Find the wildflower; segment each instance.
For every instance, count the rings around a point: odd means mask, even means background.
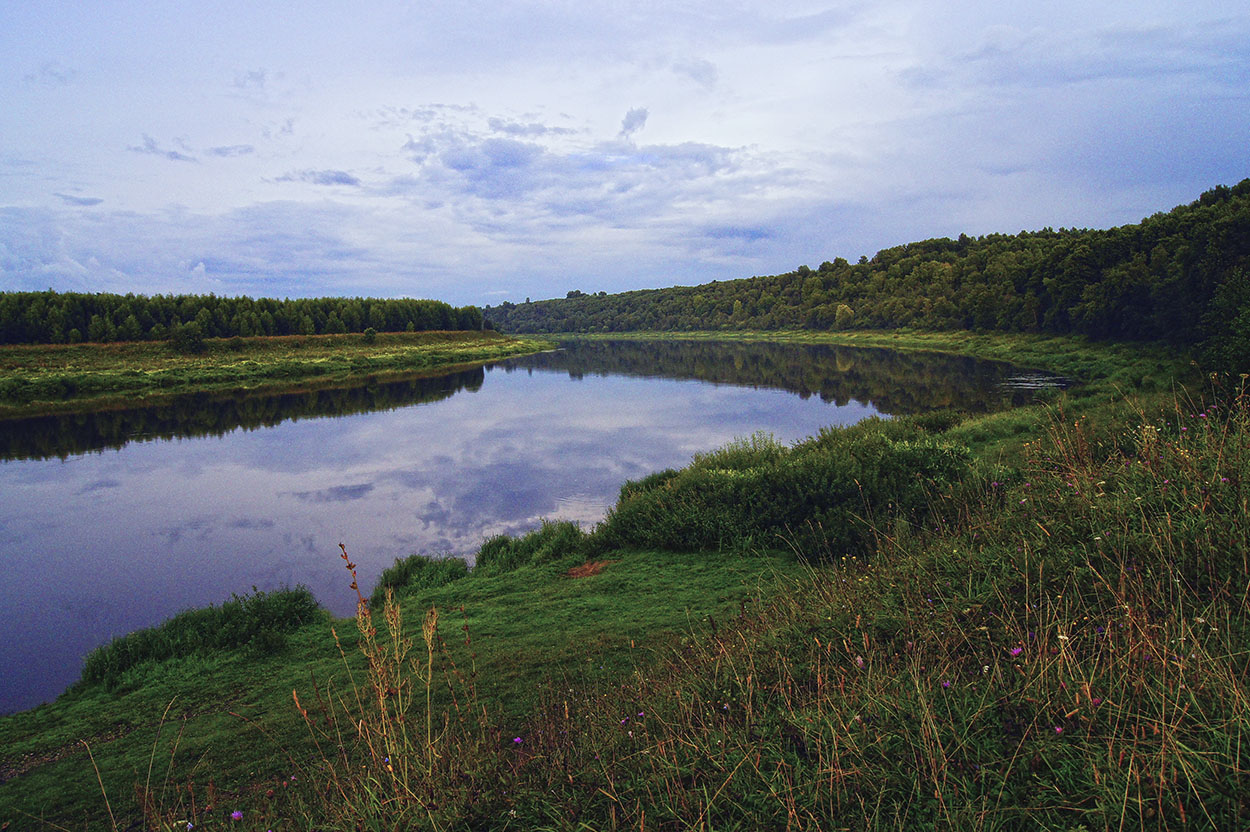
[[[945,689],[950,687],[952,683],[948,680],[943,680],[942,683],[942,687]]]
[[[242,820],[244,814],[239,810],[233,810],[230,816],[232,820],[237,821]]]
[[[1023,648],[1019,647],[1015,647],[1010,650],[1010,654],[1014,657],[1019,656],[1023,652]]]
[[[513,739],[514,744],[519,744],[523,743],[523,741],[522,737],[518,736]]]
[[[857,667],[862,668],[865,666],[865,662],[862,656],[857,655],[854,660]]]
[[[1055,726],[1054,729],[1055,733],[1058,735],[1063,733],[1064,729],[1062,726]]]

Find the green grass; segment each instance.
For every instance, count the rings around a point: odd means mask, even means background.
[[[547,348],[551,345],[543,340],[511,338],[488,332],[383,333],[368,341],[360,335],[293,336],[207,340],[202,353],[182,354],[163,342],[0,346],[0,419],[154,404],[177,395],[195,392],[277,392],[333,386],[369,378],[411,377],[414,373],[437,372]]]
[[[80,738],[88,740],[115,813],[134,818],[134,784],[146,781],[162,713],[173,703],[154,754],[158,780],[175,784],[214,782],[222,795],[253,802],[255,786],[305,772],[312,749],[291,700],[296,688],[304,702],[316,701],[316,691],[349,689],[348,666],[362,683],[366,675],[357,647],[359,636],[352,622],[323,619],[287,634],[280,652],[208,650],[132,668],[112,690],[104,684],[84,685],[48,705],[0,719],[0,743],[5,781],[0,787],[0,823],[10,819],[16,828],[37,827],[31,817],[48,817],[72,828],[108,822],[102,797]],[[556,679],[617,679],[654,664],[657,652],[711,616],[729,615],[769,592],[771,574],[793,574],[796,567],[787,557],[746,555],[727,561],[700,561],[665,553],[621,552],[597,574],[582,579],[564,576],[576,560],[522,568],[506,574],[473,577],[425,590],[406,591],[404,609],[411,617],[436,604],[441,611],[449,654],[469,679],[475,665],[478,702],[496,723],[517,731],[547,683]],[[349,661],[344,665],[330,627],[336,628]]]

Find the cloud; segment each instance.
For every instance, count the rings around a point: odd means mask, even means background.
[[[496,117],[491,117],[487,122],[492,131],[507,134],[513,136],[521,136],[536,137],[550,135],[576,135],[579,131],[573,128],[557,127],[552,127],[538,123],[522,124],[518,122],[506,120]]]
[[[143,154],[160,156],[173,161],[198,162],[196,158],[177,151],[162,148],[153,137],[143,133],[143,145],[134,145],[126,147],[129,151]]]
[[[348,502],[362,499],[374,490],[375,486],[371,482],[347,486],[336,486],[319,490],[289,493],[301,501],[319,504]]]
[[[705,229],[702,234],[713,239],[743,240],[752,242],[767,239],[773,236],[774,232],[770,228],[756,227],[724,226],[718,226]]]
[[[268,79],[268,72],[265,68],[260,68],[255,70],[249,70],[237,73],[234,78],[233,85],[236,89],[243,90],[264,90]]]
[[[339,170],[305,170],[286,173],[275,181],[284,182],[292,182],[296,181],[319,185],[342,185],[354,187],[362,186],[361,180],[349,173]]]
[[[252,154],[255,149],[253,145],[247,144],[241,144],[239,145],[233,145],[212,147],[205,150],[207,154],[214,156],[226,158]]]
[[[87,207],[98,205],[105,201],[101,198],[93,197],[81,197],[57,192],[53,194],[69,205]]]
[[[21,77],[25,83],[49,87],[62,87],[67,86],[75,80],[77,74],[75,70],[66,68],[53,61],[42,64],[38,71],[25,74]]]
[[[719,77],[718,69],[713,63],[702,59],[689,59],[682,61],[678,61],[672,65],[672,71],[681,76],[687,77],[706,89],[710,90],[716,87]]]
[[[103,490],[114,489],[122,487],[122,483],[118,480],[114,478],[105,478],[85,484],[76,492],[81,495]]]
[[[628,111],[622,121],[621,128],[619,135],[620,138],[628,138],[645,126],[648,116],[648,110],[645,108],[635,108]]]

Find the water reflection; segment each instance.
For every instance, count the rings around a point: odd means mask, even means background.
[[[564,371],[576,379],[588,374],[691,379],[716,383],[785,390],[803,397],[818,396],[822,401],[842,406],[853,400],[869,402],[882,413],[898,415],[948,408],[977,413],[1024,404],[1032,400],[1037,391],[1067,386],[1067,379],[1043,373],[1025,372],[1010,363],[943,354],[812,344],[693,340],[633,341],[602,341],[572,340],[561,345],[562,350],[509,360],[508,367]]]
[[[561,350],[511,359],[499,364],[507,373],[515,370],[565,372],[572,378],[613,375],[691,380],[781,390],[842,406],[853,400],[871,402],[879,412],[894,415],[944,408],[980,412],[1027,403],[1037,391],[1065,386],[1067,380],[1040,373],[1026,373],[1007,363],[928,353],[906,353],[885,349],[746,342],[675,341],[576,341],[562,343]],[[0,459],[44,459],[120,447],[131,441],[226,434],[232,430],[271,427],[287,420],[366,413],[441,400],[462,391],[477,391],[484,383],[485,371],[481,367],[435,377],[368,379],[356,386],[275,394],[192,394],[169,399],[158,406],[0,421]]]
[[[385,381],[370,378],[354,386],[271,394],[224,393],[175,396],[156,406],[48,416],[0,421],[0,459],[36,459],[67,456],[122,446],[137,439],[165,439],[223,434],[238,428],[253,429],[273,426],[287,420],[369,412],[440,400],[464,390],[479,390],[484,380],[484,369],[477,368],[431,377],[391,378]]]
[[[155,623],[184,608],[219,603],[233,593],[303,583],[338,614],[351,614],[355,602],[337,556],[339,541],[347,544],[366,587],[393,558],[413,553],[472,553],[489,535],[533,529],[544,516],[594,524],[613,501],[622,481],[687,462],[692,455],[764,428],[788,442],[877,413],[955,404],[975,410],[1015,402],[1018,394],[995,387],[1000,372],[954,360],[942,366],[867,352],[738,344],[718,355],[716,345],[643,343],[617,347],[595,342],[444,377],[365,385],[359,388],[232,400],[190,399],[159,408],[4,425],[4,449],[16,458],[0,464],[0,558],[10,580],[0,583],[0,624],[10,636],[0,643],[0,711],[29,706],[54,696],[77,676],[83,654],[109,637]],[[892,388],[913,382],[936,401]],[[886,382],[872,379],[873,365],[884,367]],[[953,377],[944,389],[937,379],[944,371]],[[977,393],[971,378],[991,387]]]

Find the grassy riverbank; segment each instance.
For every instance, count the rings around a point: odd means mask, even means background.
[[[547,348],[551,343],[540,339],[517,339],[491,332],[461,332],[381,333],[369,338],[361,334],[207,339],[198,352],[180,352],[166,342],[143,342],[61,345],[16,345],[0,347],[0,419],[148,405],[186,393],[267,392],[335,386],[370,377],[384,380],[389,377],[445,370]]]
[[[1250,402],[1235,389],[1212,390],[1161,351],[1060,340],[913,333],[909,345],[985,354],[999,349],[1024,364],[1083,378],[1083,387],[1038,406],[973,418],[930,414],[830,431],[787,449],[760,436],[696,458],[689,467],[628,484],[608,521],[591,533],[553,523],[520,540],[488,540],[473,572],[409,563],[389,574],[399,604],[378,604],[355,623],[323,620],[225,651],[188,651],[160,662],[140,660],[47,706],[0,720],[0,821],[24,828],[98,828],[295,829],[481,828],[486,829],[978,829],[1237,828],[1250,818],[1250,634],[1246,588],[1250,565]]]

